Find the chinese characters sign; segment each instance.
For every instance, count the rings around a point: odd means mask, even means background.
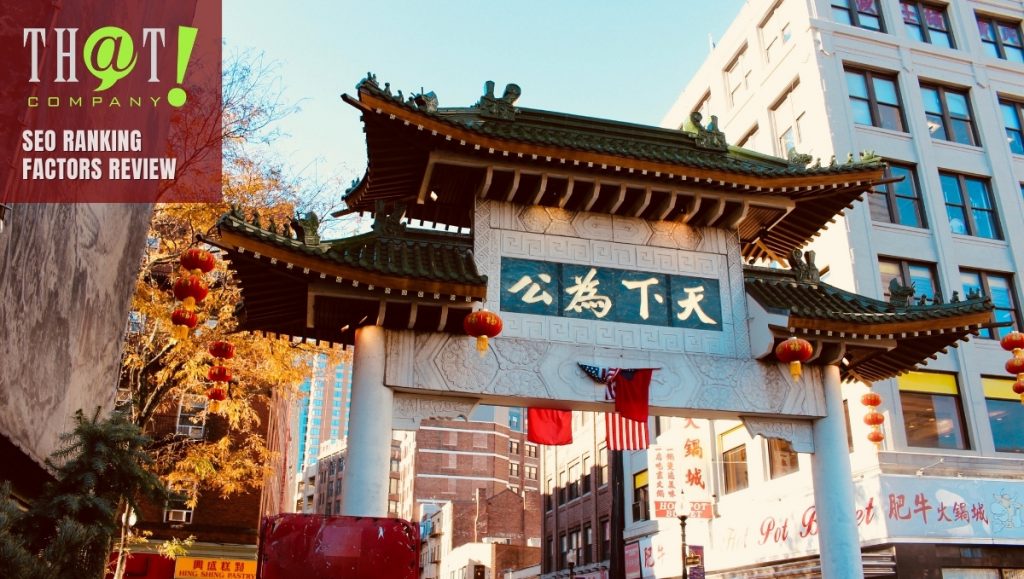
[[[722,309],[719,281],[715,279],[509,258],[504,257],[501,264],[501,310],[508,312],[718,331],[722,330]]]
[[[650,481],[651,487],[650,494],[655,518],[670,518],[677,517],[682,497],[681,480],[677,479],[677,468],[678,460],[677,449],[671,445],[650,445],[648,452],[649,460],[653,460],[650,470],[652,475]]]
[[[175,579],[195,578],[200,579],[255,579],[256,573],[256,560],[234,560],[207,558],[178,557],[175,561]]]

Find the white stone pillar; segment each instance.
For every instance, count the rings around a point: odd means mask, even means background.
[[[812,475],[818,526],[822,575],[823,579],[845,579],[863,576],[863,569],[857,523],[855,513],[855,493],[849,456],[841,389],[840,371],[837,365],[828,365],[823,368],[824,394],[827,416],[814,421],[812,428],[815,451],[812,456]]]
[[[342,484],[341,515],[386,517],[388,510],[388,491],[390,455],[392,432],[393,391],[384,385],[385,367],[385,336],[383,328],[376,326],[365,326],[356,330],[353,360],[351,406],[345,471]]]

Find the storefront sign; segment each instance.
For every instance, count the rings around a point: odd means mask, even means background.
[[[721,331],[723,320],[719,281],[715,279],[566,264],[504,257],[501,261],[501,283],[500,306],[502,311],[550,316]]]
[[[688,550],[690,555],[687,559],[688,571],[688,579],[705,579],[704,558],[704,547],[700,545],[689,545]],[[691,559],[693,563],[691,564]]]
[[[682,445],[679,450],[680,460],[680,474],[685,502],[685,510],[681,513],[695,519],[712,519],[712,511],[711,492],[708,485],[710,469],[708,453],[710,445],[707,421],[701,420],[685,419],[682,431]]]
[[[640,546],[639,542],[626,543],[624,551],[625,575],[626,579],[638,579],[642,578],[641,571]]]
[[[651,478],[649,492],[651,504],[651,511],[655,518],[670,518],[677,517],[681,508],[682,492],[681,479],[676,446],[659,444],[650,446],[648,452],[649,460],[653,461],[650,466]]]
[[[899,476],[882,477],[879,507],[879,516],[884,518],[890,537],[942,537],[1000,539],[1024,539],[1024,484],[1004,481],[976,480]]]
[[[178,557],[175,562],[174,579],[255,579],[257,562],[253,560],[244,560],[204,558]]]

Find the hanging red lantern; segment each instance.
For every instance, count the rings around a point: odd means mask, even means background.
[[[222,401],[227,398],[226,389],[216,386],[210,388],[206,391],[206,395],[209,400],[214,401]]]
[[[1004,350],[1012,351],[1014,358],[1024,358],[1024,333],[1017,331],[1012,331],[1001,339],[1000,344]]]
[[[233,358],[235,350],[234,345],[226,341],[219,340],[211,343],[208,348],[209,353],[214,357],[220,359],[229,359]]]
[[[487,351],[488,343],[488,339],[497,336],[502,330],[503,324],[501,318],[496,313],[483,309],[470,313],[464,320],[464,329],[467,334],[477,338],[476,348],[482,354]]]
[[[1013,392],[1020,395],[1024,395],[1024,380],[1019,379],[1013,384],[1012,388]],[[1024,401],[1024,399],[1021,400]]]
[[[180,259],[180,263],[183,268],[196,275],[204,274],[213,270],[215,266],[215,257],[208,251],[197,248],[190,248],[183,253]]]
[[[866,414],[863,419],[865,424],[869,426],[881,426],[884,422],[884,415],[875,411],[871,411]]]
[[[232,376],[230,369],[224,366],[216,365],[210,368],[208,372],[208,379],[213,382],[231,382]]]
[[[191,273],[190,275],[179,278],[175,283],[173,287],[173,293],[176,299],[183,302],[183,306],[188,310],[193,310],[198,302],[202,302],[208,294],[209,290],[202,278]]]
[[[1005,365],[1006,372],[1016,376],[1020,380],[1024,380],[1024,357],[1014,357],[1007,361]]]
[[[869,441],[879,446],[884,439],[884,434],[880,428],[876,427],[875,429],[868,433],[867,438]]]
[[[190,329],[195,328],[198,322],[198,316],[192,311],[181,308],[177,308],[172,312],[171,319],[173,326],[172,333],[172,337],[180,340],[186,338]]]
[[[876,407],[880,405],[882,401],[881,395],[870,391],[861,396],[861,401],[862,405],[870,407]]]
[[[791,337],[778,345],[775,350],[776,358],[781,362],[789,364],[790,373],[795,381],[800,379],[802,372],[801,363],[810,359],[813,354],[813,347],[808,341],[801,338]]]

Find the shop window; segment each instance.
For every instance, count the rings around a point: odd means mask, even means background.
[[[964,90],[935,85],[922,85],[921,89],[926,115],[927,126],[932,138],[960,143],[968,145],[979,145],[976,130],[974,126],[968,92]]]
[[[869,203],[872,219],[879,222],[893,223],[918,228],[926,228],[927,224],[921,204],[921,198],[914,167],[890,161],[886,170],[888,179],[903,179],[899,181],[894,181],[876,186],[873,193],[869,197]]]
[[[916,262],[880,256],[878,261],[881,281],[884,295],[889,298],[890,283],[894,278],[901,285],[907,287],[913,286],[915,293],[912,298],[915,303],[923,301],[933,302],[936,295],[940,293],[934,264],[923,262]]]
[[[633,475],[633,487],[632,520],[635,522],[650,520],[649,506],[648,483],[648,471],[645,470]]]
[[[945,6],[936,4],[925,3],[914,0],[902,0],[901,9],[907,35],[919,41],[955,49],[955,44],[953,39]]]
[[[1024,154],[1024,128],[1022,128],[1024,116],[1024,105],[1017,102],[1001,99],[1000,104],[1007,140],[1009,147],[1014,154]]]
[[[992,239],[1002,239],[1001,229],[996,213],[988,179],[953,173],[940,172],[940,180],[947,211],[947,215],[952,233]]]
[[[768,439],[769,471],[770,478],[774,479],[799,471],[798,454],[793,450],[789,441],[773,438]]]
[[[1021,403],[1019,395],[1013,392],[1012,387],[1015,381],[1011,379],[982,377],[982,382],[995,450],[1001,452],[1024,453],[1024,429],[1020,429],[1024,421],[1024,407]]]
[[[1000,59],[1018,62],[1024,62],[1024,46],[1022,42],[1020,22],[1000,19],[986,15],[976,14],[979,33],[985,50],[989,55]]]
[[[994,316],[996,322],[1010,322],[1010,326],[992,329],[984,328],[980,330],[979,337],[991,339],[1000,339],[1008,333],[1021,328],[1021,319],[1014,288],[1012,278],[1009,274],[963,269],[961,273],[961,280],[965,296],[969,294],[979,293],[989,298],[995,307]]]
[[[915,447],[965,450],[970,448],[957,381],[955,374],[928,372],[911,372],[898,377],[898,381],[902,414],[908,446]]]
[[[723,493],[727,494],[745,489],[749,486],[746,443],[738,441],[747,439],[746,434],[742,427],[736,427],[722,434],[719,441],[719,448],[725,449],[721,455],[721,462],[723,470]]]
[[[879,8],[879,0],[832,0],[832,14],[836,22],[876,31],[885,32],[884,23]]]
[[[906,132],[896,74],[893,74],[848,68],[845,72],[851,106],[855,123]]]

